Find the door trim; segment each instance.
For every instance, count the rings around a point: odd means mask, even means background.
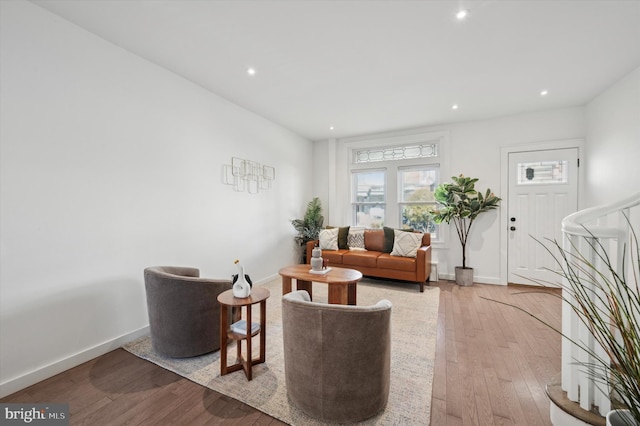
[[[577,148],[579,160],[584,153],[584,139],[566,139],[559,140],[513,145],[501,147],[501,178],[500,193],[503,198],[501,205],[500,214],[500,285],[508,285],[508,234],[507,229],[509,225],[508,220],[508,211],[509,175],[508,171],[509,163],[509,154],[532,151],[552,150],[557,149]],[[584,182],[584,158],[578,170],[578,186],[577,190],[578,204],[578,210],[582,209],[582,198],[581,194]]]

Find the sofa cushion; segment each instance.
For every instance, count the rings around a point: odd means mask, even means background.
[[[415,258],[418,250],[422,243],[423,234],[415,232],[407,232],[399,230],[394,230],[394,238],[393,249],[390,254],[393,256],[399,256]]]
[[[350,250],[365,250],[364,233],[364,228],[350,228],[348,235],[348,246]]]
[[[374,268],[377,266],[377,260],[381,253],[377,251],[350,251],[345,253],[342,257],[342,261],[344,266],[358,266]]]
[[[338,250],[338,236],[339,228],[332,228],[330,229],[324,229],[320,231],[319,236],[319,245],[322,250]]]
[[[364,231],[364,241],[366,250],[383,252],[384,244],[384,232],[381,230],[376,230],[368,229]]]
[[[328,266],[335,266],[343,264],[343,256],[345,253],[349,253],[349,250],[322,250],[322,258],[328,261]]]
[[[378,257],[377,262],[377,267],[380,269],[385,269],[403,271],[414,272],[416,268],[416,262],[415,258],[395,256],[389,254],[383,253]]]

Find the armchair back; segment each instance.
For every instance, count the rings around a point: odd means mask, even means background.
[[[283,335],[285,354],[285,376],[289,397],[296,406],[314,418],[332,422],[347,423],[359,421],[373,416],[386,406],[389,394],[391,341],[391,302],[383,300],[372,306],[333,305],[311,302],[307,292],[302,290],[283,295],[282,307]]]
[[[159,266],[146,268],[144,272],[145,287],[152,344],[157,353],[174,358],[193,357],[220,349],[220,306],[217,300],[217,295],[232,287],[231,280],[223,280],[200,278],[198,269],[186,267]]]

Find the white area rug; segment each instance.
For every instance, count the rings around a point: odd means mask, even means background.
[[[429,425],[439,299],[439,288],[426,287],[424,293],[420,293],[416,284],[396,284],[386,281],[365,279],[357,285],[357,305],[372,305],[384,298],[392,302],[392,342],[390,395],[386,409],[376,416],[359,424],[368,425]],[[253,380],[248,382],[242,370],[220,377],[219,351],[199,357],[186,359],[173,359],[160,356],[153,351],[150,337],[143,337],[124,346],[127,351],[202,385],[245,403],[291,425],[324,425],[289,404],[285,384],[281,313],[281,280],[277,279],[262,286],[270,290],[271,296],[267,301],[266,350],[266,362],[253,367]],[[314,283],[314,301],[327,301],[326,286],[320,283]],[[235,358],[235,345],[228,350],[228,361],[233,364]],[[254,349],[259,345],[258,337],[254,337]],[[253,315],[257,319],[258,310]]]

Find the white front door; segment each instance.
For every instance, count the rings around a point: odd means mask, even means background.
[[[553,258],[540,242],[544,243],[547,247],[552,247],[547,238],[562,243],[561,224],[562,219],[577,210],[578,204],[577,196],[578,188],[578,148],[509,153],[508,234],[508,283],[552,285],[559,283],[560,279],[553,271],[557,271],[558,267]]]

